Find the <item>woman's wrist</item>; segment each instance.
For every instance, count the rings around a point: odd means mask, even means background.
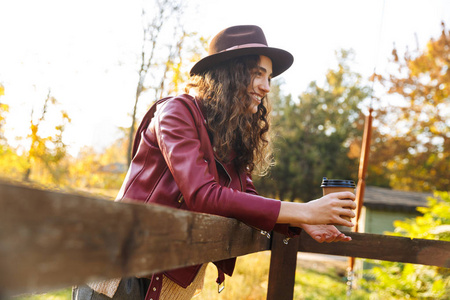
[[[308,218],[307,207],[306,203],[285,202],[281,202],[280,211],[278,216],[277,223],[286,224],[290,224],[290,225],[298,227],[305,223],[308,223]]]

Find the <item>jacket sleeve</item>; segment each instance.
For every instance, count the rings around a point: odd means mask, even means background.
[[[189,209],[193,211],[206,213],[235,218],[249,225],[268,231],[273,230],[280,210],[280,201],[271,199],[221,186],[210,171],[209,164],[216,164],[210,157],[205,156],[204,143],[210,144],[209,140],[201,141],[199,130],[200,126],[196,122],[195,113],[181,100],[176,98],[165,103],[155,114],[152,127],[158,144],[170,171],[182,194]]]
[[[285,235],[290,238],[293,238],[300,235],[301,231],[301,228],[297,227],[293,227],[288,224],[276,224],[273,229],[275,231]],[[254,185],[250,174],[246,174],[246,192],[249,193],[257,195],[258,194]]]

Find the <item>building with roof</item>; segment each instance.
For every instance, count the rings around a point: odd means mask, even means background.
[[[399,220],[404,220],[408,218],[414,218],[421,214],[417,211],[417,207],[423,207],[427,206],[427,198],[433,195],[430,193],[414,192],[393,190],[386,188],[371,186],[367,186],[365,189],[363,206],[359,222],[359,231],[367,233],[382,234],[387,231],[394,231],[394,221]]]

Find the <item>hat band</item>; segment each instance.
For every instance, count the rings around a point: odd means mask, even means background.
[[[266,47],[267,48],[268,46],[264,44],[258,43],[249,43],[247,44],[237,45],[226,49],[219,52],[231,51],[229,50],[234,50],[242,48],[262,47]]]

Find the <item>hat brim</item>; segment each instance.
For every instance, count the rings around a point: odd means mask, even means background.
[[[276,77],[288,69],[293,63],[294,58],[290,53],[284,50],[276,48],[268,47],[251,47],[247,48],[243,48],[225,51],[211,55],[205,57],[196,63],[192,68],[189,75],[199,75],[203,73],[212,67],[216,65],[227,61],[228,60],[242,56],[249,55],[261,55],[269,57],[272,61],[272,77]]]

